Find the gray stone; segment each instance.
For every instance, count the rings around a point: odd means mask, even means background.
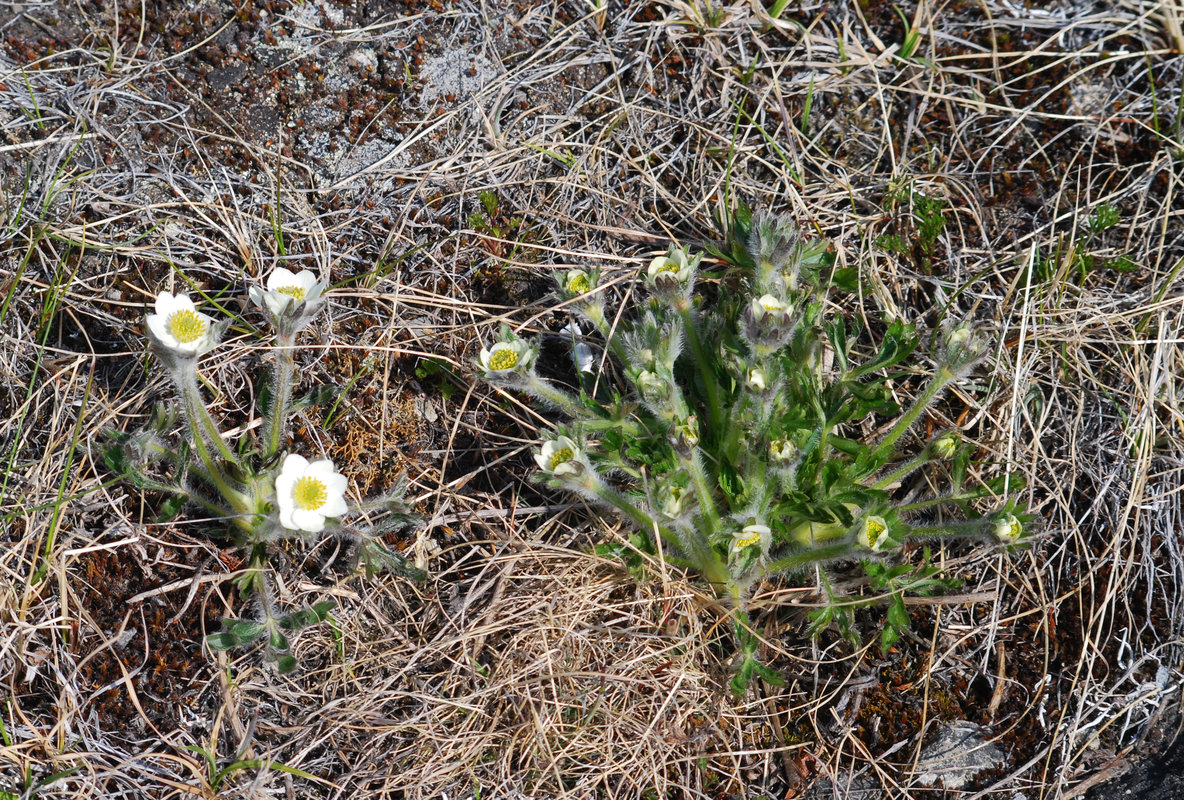
[[[917,767],[916,780],[923,785],[932,786],[941,781],[944,787],[952,789],[960,788],[982,771],[1003,765],[1006,755],[1001,747],[988,739],[982,728],[970,721],[956,721],[942,724],[936,739],[922,750]]]

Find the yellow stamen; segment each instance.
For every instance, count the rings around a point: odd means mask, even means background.
[[[869,541],[875,543],[880,534],[886,530],[886,526],[882,524],[876,519],[869,519],[866,524],[866,530]]]
[[[562,464],[573,460],[574,454],[572,448],[561,448],[552,454],[550,465],[552,471]]]
[[[736,544],[737,549],[742,549],[759,543],[761,539],[761,534],[758,532],[752,534],[749,536],[737,539]]]
[[[321,508],[327,500],[327,489],[324,483],[316,478],[307,476],[298,480],[292,489],[292,497],[296,506],[303,510],[315,510]]]
[[[519,361],[519,355],[512,349],[507,347],[499,349],[491,355],[489,364],[491,369],[498,371],[510,369],[516,366]]]
[[[191,310],[179,310],[170,315],[167,321],[167,328],[169,332],[178,342],[186,344],[194,342],[204,334],[206,329],[206,322],[195,312]]]
[[[283,286],[275,289],[275,291],[293,298],[300,303],[305,299],[306,291],[303,287],[297,286]]]
[[[568,291],[574,294],[583,294],[589,291],[591,287],[589,279],[583,275],[578,275],[571,278],[568,284]]]

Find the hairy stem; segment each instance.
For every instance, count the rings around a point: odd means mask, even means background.
[[[941,366],[930,385],[916,399],[910,408],[900,417],[877,447],[878,452],[888,451],[912,425],[920,415],[934,400],[940,392],[954,377],[952,372],[946,367]]]
[[[277,336],[277,346],[275,350],[275,365],[273,379],[271,403],[267,413],[265,444],[263,455],[265,460],[278,452],[285,418],[291,395],[294,369],[293,349],[294,337],[292,333],[284,331]]]

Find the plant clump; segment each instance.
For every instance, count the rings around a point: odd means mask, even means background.
[[[829,602],[813,616],[816,631],[833,624],[854,640],[853,604],[833,595],[826,568],[839,563],[861,563],[872,587],[891,597],[880,645],[887,650],[908,624],[902,593],[934,591],[944,586],[933,567],[898,563],[897,555],[906,542],[972,537],[1012,547],[1024,541],[1023,524],[1013,502],[1001,496],[1005,478],[978,486],[965,486],[975,448],[957,431],[943,431],[909,452],[905,436],[950,383],[966,375],[986,354],[985,340],[967,323],[951,324],[938,331],[932,371],[912,364],[919,340],[914,326],[892,319],[877,342],[845,317],[824,312],[831,260],[826,241],[805,241],[787,218],[761,216],[746,221],[746,238],[730,245],[741,275],[723,274],[724,289],[710,306],[694,290],[705,274],[702,256],[674,246],[641,271],[649,296],[612,326],[606,318],[597,270],[572,270],[560,278],[559,295],[596,327],[613,368],[592,373],[596,359],[578,358],[582,388],[573,392],[536,374],[537,348],[504,326],[499,341],[483,351],[477,365],[485,381],[530,395],[568,417],[539,449],[537,481],[582,495],[597,507],[616,510],[636,528],[633,545],[694,571],[733,606],[740,654],[732,689],[742,693],[753,676],[778,677],[755,658],[758,640],[748,621],[747,600],[756,582],[778,574],[800,575],[819,567]],[[937,496],[898,500],[893,493],[910,475],[935,462],[945,463],[949,486]],[[912,404],[902,410],[894,400],[892,382],[903,375],[929,371],[929,378]],[[858,423],[874,415],[891,420],[872,441],[852,437]],[[976,503],[986,499],[995,506],[983,513]]]
[[[413,516],[404,502],[405,482],[400,480],[392,493],[359,509],[346,500],[348,481],[327,458],[311,460],[295,452],[282,453],[287,426],[297,410],[325,400],[329,394],[322,386],[302,397],[292,397],[297,375],[293,356],[297,334],[310,324],[323,305],[325,284],[308,271],[295,273],[280,267],[271,274],[265,287],[253,286],[248,294],[277,332],[269,380],[260,381],[261,435],[244,434],[231,446],[206,407],[199,385],[198,358],[216,346],[226,326],[200,310],[187,295],[161,292],[145,322],[151,348],[174,384],[184,424],[176,435],[177,411],[157,406],[147,426],[134,434],[108,430],[104,456],[108,468],[134,486],[163,494],[162,519],[172,518],[186,507],[201,509],[212,522],[216,534],[229,539],[246,552],[246,565],[235,580],[244,597],[252,599],[257,612],[250,618],[223,620],[223,631],[206,637],[211,649],[223,650],[263,641],[282,673],[296,668],[289,637],[300,629],[326,620],[335,602],[325,601],[287,612],[275,595],[268,558],[282,540],[314,541],[325,536],[340,537],[350,543],[369,574],[386,568],[409,578],[423,575],[383,543],[382,536],[412,523]],[[360,510],[370,521],[363,525],[344,521]]]

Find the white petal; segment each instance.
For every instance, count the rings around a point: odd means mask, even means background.
[[[297,282],[296,276],[289,270],[282,267],[277,267],[270,275],[267,281],[267,288],[269,292],[274,292],[281,287],[295,285]]]
[[[275,316],[280,316],[295,302],[295,298],[279,292],[271,291],[264,295],[264,301],[268,310]]]
[[[326,501],[318,511],[324,516],[335,518],[344,515],[349,509],[348,505],[343,496],[333,494],[331,491]]]
[[[175,308],[175,301],[173,296],[170,292],[162,291],[157,296],[155,303],[155,310],[158,315],[167,318]]]
[[[302,477],[309,465],[309,461],[297,453],[288,453],[281,465],[280,475],[277,479],[277,486],[279,481],[290,476],[291,481],[294,482]]]
[[[328,459],[322,458],[308,464],[305,474],[316,477],[324,481],[326,477],[335,473],[334,467],[332,461]]]
[[[297,285],[304,289],[307,297],[313,287],[317,282],[317,277],[312,271],[304,270],[293,276],[294,285]]]
[[[322,531],[325,525],[325,516],[317,511],[299,509],[293,512],[292,517],[296,529],[303,530],[308,532],[315,533]]]
[[[284,503],[281,498],[279,516],[280,525],[286,529],[291,530],[296,530],[299,528],[293,518],[295,507],[289,496],[288,502]]]
[[[343,497],[348,487],[348,479],[340,473],[333,472],[326,475],[320,476],[325,485],[327,494],[330,498],[335,497]]]
[[[146,318],[146,324],[149,329],[161,343],[169,347],[175,347],[178,343],[176,339],[168,332],[165,321],[167,317],[157,314],[149,314]]]
[[[187,310],[196,312],[196,307],[192,300],[184,293],[177,293],[173,298],[170,314],[178,311]]]

